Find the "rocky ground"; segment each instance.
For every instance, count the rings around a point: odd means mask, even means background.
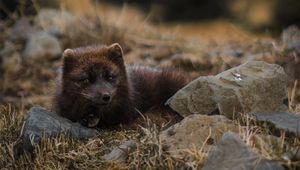
[[[113,8],[109,11],[101,7],[91,7],[88,3],[83,5],[83,11],[75,10],[71,5],[61,9],[39,9],[37,15],[30,17],[18,17],[0,22],[0,71],[0,167],[10,169],[99,169],[99,167],[115,169],[179,169],[216,169],[222,167],[233,168],[260,169],[299,169],[300,154],[299,147],[300,143],[298,126],[300,110],[299,68],[300,64],[300,29],[292,26],[284,30],[280,37],[264,37],[254,36],[246,39],[232,35],[221,41],[206,38],[194,39],[173,33],[166,28],[161,29],[144,21],[139,13],[126,12],[124,8],[122,15],[118,15],[120,9]],[[183,121],[163,131],[149,120],[149,124],[138,131],[96,131],[90,129],[84,134],[86,139],[82,141],[82,134],[75,132],[70,134],[61,134],[55,130],[56,123],[49,124],[49,120],[63,122],[66,133],[77,125],[51,115],[52,106],[51,101],[55,88],[55,82],[60,70],[62,49],[98,43],[109,44],[119,42],[124,50],[127,64],[141,64],[156,67],[177,67],[183,69],[196,79],[190,85],[177,93],[168,103],[172,108],[185,117]],[[45,126],[50,125],[50,133],[42,133],[40,127],[33,127],[30,123],[43,118],[50,118],[45,120]],[[26,148],[31,154],[22,154],[19,149],[30,145],[33,141],[33,147]],[[49,110],[38,109],[28,110],[37,104]],[[253,62],[238,66],[252,60],[258,60],[266,62]],[[30,131],[41,138],[31,138]],[[19,144],[26,138],[27,143]],[[38,113],[32,120],[28,115],[33,116]],[[282,67],[265,63],[278,64]]]

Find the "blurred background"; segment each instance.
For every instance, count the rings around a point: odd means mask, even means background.
[[[289,111],[300,114],[300,4],[300,0],[125,0],[0,0],[0,169],[97,169],[104,167],[103,169],[156,169],[173,169],[178,166],[182,168],[177,169],[200,169],[205,163],[208,153],[206,147],[199,141],[201,149],[194,147],[182,150],[189,155],[182,157],[171,152],[163,145],[160,128],[147,121],[147,126],[136,131],[114,131],[100,132],[100,136],[83,143],[73,139],[69,140],[62,135],[54,139],[43,138],[41,143],[34,152],[34,157],[25,156],[20,158],[14,154],[14,146],[20,142],[20,132],[24,132],[24,120],[29,109],[33,106],[41,106],[53,112],[53,97],[56,91],[61,89],[57,86],[61,72],[62,54],[65,49],[98,44],[109,45],[113,43],[118,43],[123,47],[125,64],[137,64],[161,68],[168,67],[180,69],[194,78],[201,76],[215,75],[251,60],[258,60],[282,66],[287,74],[288,100]],[[286,168],[292,169],[299,164],[299,140],[288,132],[278,131],[272,125],[269,131],[266,127],[270,125],[259,127],[260,123],[252,123],[247,114],[242,122],[234,116],[234,123],[229,123],[230,127],[234,124],[238,124],[238,129],[246,128],[245,133],[240,130],[240,134],[248,146],[255,147],[254,151],[262,155],[260,163],[270,163],[270,166],[279,167],[276,162],[284,164]],[[219,142],[214,136],[214,131],[223,132],[228,129],[226,119],[220,123],[214,124],[214,119],[204,118],[205,123],[196,122],[192,127],[199,123],[203,125],[208,124],[214,129],[205,126],[202,137],[208,145],[213,146]],[[129,157],[125,164],[120,164],[116,162],[108,163],[103,155],[112,151],[117,153],[116,149],[125,146],[124,141],[136,143],[136,149],[129,149],[130,154],[110,156],[112,158],[117,157],[125,160]],[[266,92],[277,96],[271,85],[266,85],[273,93]],[[275,130],[280,138],[269,136]],[[290,128],[295,130],[296,125],[292,123]],[[282,127],[286,126],[283,120]],[[30,136],[30,140],[36,140]],[[252,155],[252,151],[247,151]]]
[[[215,20],[222,20],[229,21],[242,26],[247,29],[254,31],[259,31],[264,32],[269,31],[279,33],[282,29],[291,25],[300,25],[300,2],[297,0],[251,0],[253,1],[245,0],[185,0],[187,1],[175,0],[171,1],[167,0],[145,0],[141,1],[137,0],[98,0],[100,1],[93,0],[92,3],[105,2],[117,6],[122,6],[127,5],[137,7],[146,16],[148,20],[154,23],[166,23],[175,22],[180,23],[185,22],[205,22]],[[12,13],[16,12],[22,15],[33,15],[37,13],[35,5],[38,5],[42,7],[50,7],[58,8],[64,1],[36,0],[1,0],[0,5],[0,17],[2,20],[8,18]],[[75,0],[74,3],[78,3]]]
[[[279,31],[288,26],[293,25],[299,25],[300,17],[300,2],[296,0],[251,0],[253,1],[245,0],[190,0],[184,1],[176,0],[172,1],[164,0],[148,0],[144,1],[132,0],[125,1],[119,0],[113,0],[111,1],[106,1],[119,5],[121,5],[125,3],[138,6],[146,14],[147,14],[150,20],[156,22],[198,22],[209,21],[219,19],[233,22],[243,26],[248,29],[252,30],[265,32],[266,31]]]
[[[33,105],[41,105],[51,109],[51,99],[56,90],[55,83],[60,71],[61,59],[61,54],[64,49],[94,44],[110,44],[116,42],[121,44],[125,53],[125,61],[129,64],[140,64],[152,66],[181,68],[195,78],[202,75],[213,75],[250,60],[261,60],[271,63],[280,64],[288,74],[289,98],[291,107],[295,107],[300,100],[300,92],[298,82],[300,78],[300,32],[298,27],[300,23],[300,0],[188,0],[184,1],[174,0],[146,0],[142,1],[136,0],[60,0],[0,0],[0,103],[11,104],[18,108],[25,110]]]

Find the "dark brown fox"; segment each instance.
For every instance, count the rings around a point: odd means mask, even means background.
[[[63,54],[63,68],[61,81],[58,86],[57,94],[54,100],[56,111],[61,115],[73,121],[78,121],[89,127],[110,128],[133,123],[137,121],[140,114],[146,115],[152,113],[157,114],[157,117],[168,118],[173,117],[171,109],[165,106],[165,102],[176,92],[190,81],[189,77],[177,71],[169,69],[157,69],[140,66],[130,66],[126,67],[123,60],[123,52],[121,46],[116,43],[109,46],[91,46],[65,50]]]

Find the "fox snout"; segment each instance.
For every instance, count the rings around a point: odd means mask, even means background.
[[[108,90],[105,90],[101,89],[97,91],[95,95],[94,93],[94,101],[96,104],[105,105],[109,104],[112,100],[112,91]]]
[[[110,92],[101,92],[99,93],[98,94],[98,100],[102,102],[103,104],[107,104],[111,102],[112,96]]]

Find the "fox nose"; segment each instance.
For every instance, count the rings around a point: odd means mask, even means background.
[[[104,93],[102,96],[102,101],[106,103],[109,103],[111,100],[111,95],[107,93]]]

